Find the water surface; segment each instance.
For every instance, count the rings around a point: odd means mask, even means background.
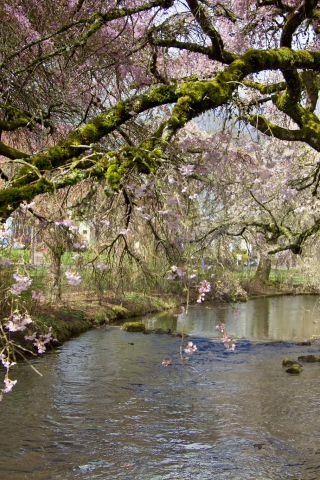
[[[320,478],[320,364],[307,364],[299,377],[288,375],[280,364],[285,356],[295,359],[300,355],[319,351],[319,342],[308,346],[297,346],[292,340],[304,340],[316,326],[316,297],[297,297],[285,303],[283,298],[269,299],[264,303],[255,301],[239,305],[240,315],[226,309],[215,312],[214,307],[194,309],[195,315],[190,314],[186,325],[199,349],[183,366],[176,360],[169,368],[162,365],[163,358],[174,358],[179,351],[181,340],[172,336],[122,332],[115,328],[92,330],[68,342],[54,351],[32,361],[43,374],[41,379],[25,363],[12,368],[11,379],[17,378],[18,382],[12,393],[6,395],[0,407],[1,437],[0,471],[2,480],[89,479],[167,480],[246,479],[296,479],[308,480]],[[236,353],[226,353],[215,332],[216,314],[226,323],[228,331],[239,338]],[[267,342],[265,338],[280,339],[282,334],[285,341],[280,343]],[[270,313],[258,314],[264,308]],[[305,320],[299,319],[299,311]]]

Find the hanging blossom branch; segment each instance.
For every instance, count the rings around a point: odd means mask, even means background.
[[[17,381],[9,379],[9,369],[17,363],[11,360],[11,356],[15,358],[15,354],[18,353],[25,359],[20,350],[25,351],[34,355],[32,351],[24,348],[20,345],[12,341],[8,335],[9,331],[13,333],[24,331],[33,321],[27,313],[21,314],[18,309],[10,313],[9,318],[5,318],[6,322],[0,323],[0,337],[4,346],[0,353],[0,359],[3,366],[7,369],[4,380],[5,387],[0,390],[0,402],[5,394],[11,392]],[[13,277],[16,282],[8,290],[7,295],[11,294],[13,300],[23,292],[28,290],[31,285],[32,281],[28,276],[24,276],[18,273],[14,273]],[[43,353],[46,349],[45,345],[53,341],[57,341],[52,334],[52,327],[49,327],[49,331],[45,334],[40,334],[37,338],[37,331],[31,335],[23,337],[25,340],[32,341],[34,346],[37,348],[39,354]],[[42,290],[36,289],[32,291],[32,298],[38,300],[42,295]],[[4,259],[0,262],[2,266],[9,266],[12,262],[8,259]],[[32,368],[37,371],[33,366]],[[4,326],[7,331],[4,330]]]
[[[176,355],[176,357],[180,356],[182,365],[185,358],[186,359],[189,357],[183,357],[183,346],[186,346],[184,352],[189,355],[194,354],[197,350],[197,346],[191,341],[188,342],[187,345],[182,344],[185,336],[182,332],[181,337],[180,353]],[[209,293],[211,290],[211,284],[206,280],[200,282],[200,285],[198,289],[199,295],[197,301],[199,304],[205,300],[205,293]],[[186,274],[186,269],[175,266],[173,266],[171,270],[173,272],[166,279],[174,279],[176,275],[182,279]],[[181,313],[173,315],[177,317],[181,317],[187,313],[185,307],[181,305]],[[170,365],[175,357],[174,357],[169,360],[163,359],[162,364],[166,366]],[[188,294],[187,301],[187,307],[189,303],[189,290],[188,286],[186,286]],[[189,279],[195,278],[195,274],[189,275]]]
[[[221,339],[225,347],[228,352],[234,351],[236,347],[235,343],[229,337],[225,329],[225,325],[226,324],[218,322],[220,323],[216,326],[216,329],[220,331],[223,334],[222,339]]]

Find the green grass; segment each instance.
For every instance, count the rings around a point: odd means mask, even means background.
[[[289,277],[293,274],[292,281],[293,286],[304,284],[305,282],[304,276],[300,272],[288,270],[284,268],[282,269],[272,269],[270,275],[270,280],[275,281],[279,283],[286,283]],[[239,279],[242,281],[248,280],[253,278],[255,274],[256,268],[249,268],[249,276],[247,268],[242,268],[238,270]]]

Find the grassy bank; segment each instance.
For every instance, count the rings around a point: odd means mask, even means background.
[[[85,299],[78,298],[55,306],[51,305],[42,305],[31,315],[34,322],[32,330],[36,330],[40,333],[45,332],[50,325],[55,338],[61,343],[76,335],[94,327],[119,323],[120,321],[154,312],[158,312],[176,308],[185,301],[185,296],[174,295],[166,295],[165,298],[159,296],[145,295],[137,293],[126,293],[116,298],[114,303],[105,303],[101,305],[95,300],[89,301]]]

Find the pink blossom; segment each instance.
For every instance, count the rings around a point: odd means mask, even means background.
[[[130,230],[131,229],[119,228],[118,226],[118,231],[119,235],[126,235]]]
[[[4,379],[5,387],[5,388],[1,390],[3,393],[7,393],[11,392],[12,389],[15,384],[16,386],[17,380],[15,380],[13,381],[7,378]]]
[[[22,318],[22,315],[18,313],[14,313],[11,318],[7,323],[4,323],[4,325],[8,330],[12,332],[21,331],[25,330],[27,324],[33,323],[30,317],[26,317]]]
[[[81,277],[79,274],[79,272],[74,272],[71,270],[67,270],[65,273],[65,275],[67,279],[67,283],[72,286],[78,286],[81,282]]]
[[[211,283],[205,280],[201,282],[200,281],[200,286],[198,290],[200,294],[204,293],[207,293],[211,291]]]
[[[183,166],[180,168],[179,169],[182,175],[187,176],[189,176],[193,174],[194,170],[194,166],[192,165],[185,165],[187,166]]]
[[[9,289],[9,292],[14,295],[20,295],[22,292],[27,290],[30,286],[32,282],[32,280],[27,276],[25,277],[19,274],[13,274],[13,278],[17,281],[17,283],[12,285],[11,289]]]
[[[181,278],[183,278],[185,276],[186,272],[184,268],[181,268],[179,266],[176,270],[176,274]]]
[[[25,338],[24,336],[25,340],[33,341],[36,337],[37,332],[34,332],[33,334],[29,336],[25,336]]]
[[[162,362],[162,364],[166,366],[166,367],[171,364],[171,360],[165,360],[165,358]]]
[[[105,270],[109,268],[108,265],[100,261],[98,262],[97,263],[97,268],[101,271]]]
[[[72,244],[74,245],[72,246],[76,249],[84,249],[88,244],[89,243],[85,240],[81,240],[80,242]]]
[[[222,333],[225,331],[225,324],[221,323],[222,324],[218,324],[215,328],[218,330]]]
[[[197,303],[202,303],[205,299],[205,295],[206,294],[202,293],[198,296]]]
[[[12,261],[8,258],[2,258],[0,261],[0,265],[4,266],[8,266],[12,264]]]
[[[101,223],[105,225],[106,226],[110,226],[110,221],[108,220],[101,220]]]
[[[43,295],[43,291],[39,289],[34,289],[36,290],[32,290],[32,298],[37,300],[38,299]]]
[[[194,343],[190,341],[190,343],[189,341],[187,347],[184,351],[186,352],[184,353],[191,354],[198,350],[197,349],[196,345],[192,344]]]
[[[33,344],[33,345],[37,347],[39,355],[40,354],[41,354],[45,352],[46,351],[46,347],[45,347],[44,343],[40,342],[42,341],[38,339],[37,338]]]
[[[152,219],[152,216],[146,213],[142,213],[141,212],[140,217],[146,220],[148,220]]]
[[[52,327],[49,327],[49,331],[47,334],[41,335],[37,338],[39,339],[35,338],[35,334],[29,337],[25,337],[26,339],[31,340],[35,340],[33,344],[38,350],[38,353],[41,354],[45,352],[46,350],[45,344],[49,343],[51,341],[57,341],[57,339],[53,338],[52,335]]]
[[[2,354],[0,355],[1,361],[2,363],[5,368],[9,368],[15,365],[17,363],[15,362],[10,362],[10,361],[9,357],[6,358],[4,354]]]
[[[191,279],[195,278],[196,276],[196,274],[190,274],[189,277]]]

